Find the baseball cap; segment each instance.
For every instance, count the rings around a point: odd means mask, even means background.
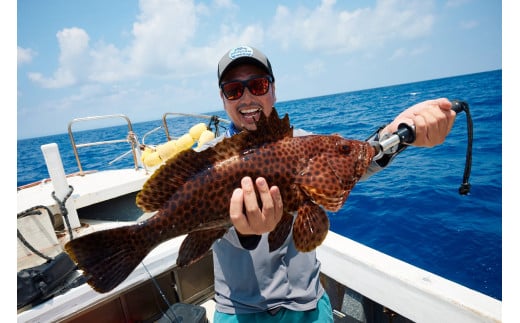
[[[232,67],[244,62],[252,63],[261,67],[274,79],[272,68],[270,62],[266,56],[259,50],[253,47],[245,45],[243,45],[231,49],[221,58],[218,64],[218,81],[220,85],[220,83],[223,75]]]

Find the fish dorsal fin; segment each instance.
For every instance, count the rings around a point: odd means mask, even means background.
[[[190,149],[181,152],[168,160],[158,169],[151,176],[145,183],[141,191],[137,194],[136,203],[144,212],[152,212],[158,210],[163,207],[165,203],[169,200],[172,194],[190,178],[194,174],[199,170],[210,165],[209,161],[211,156],[210,152],[205,151],[198,153]]]
[[[241,132],[238,136],[242,136],[241,140],[244,140],[241,146],[252,148],[265,143],[278,141],[286,137],[293,137],[293,129],[290,125],[289,117],[287,113],[283,118],[279,117],[277,110],[273,107],[272,111],[267,118],[262,112],[259,119],[256,123],[256,130],[250,131],[246,130]]]
[[[234,136],[224,139],[213,147],[197,152],[191,149],[183,151],[167,161],[149,178],[137,196],[136,203],[143,211],[152,212],[162,208],[174,192],[187,182],[186,181],[201,172],[211,168],[217,163],[224,161],[266,143],[273,142],[286,137],[292,137],[293,133],[293,129],[290,125],[287,113],[282,120],[274,107],[268,118],[262,112],[257,124],[257,129],[252,131],[245,130]]]

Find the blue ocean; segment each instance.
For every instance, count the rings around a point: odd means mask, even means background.
[[[450,134],[444,144],[433,148],[409,147],[397,157],[389,167],[355,186],[342,210],[330,214],[331,230],[375,249],[500,300],[502,299],[502,70],[473,74],[296,100],[276,103],[280,115],[288,113],[293,126],[320,134],[338,133],[347,138],[365,139],[380,126],[391,121],[399,112],[420,101],[441,97],[466,101],[469,105],[473,124],[472,166],[470,179],[471,191],[469,195],[459,195],[458,190],[463,178],[468,140],[466,113],[460,113]],[[64,134],[21,140],[17,143],[18,186],[37,181],[49,177],[40,146],[49,143],[57,143],[67,174],[79,171],[73,152],[68,134]],[[106,145],[82,149],[79,153],[84,170],[98,170],[133,166],[133,161],[128,147]],[[127,131],[127,124],[77,132],[75,142],[107,140],[124,137]],[[158,120],[133,124],[133,129],[140,141],[146,136],[146,144],[160,144],[166,141],[164,130],[148,133],[163,126],[159,115]],[[169,128],[184,134],[193,124],[177,122]],[[205,114],[226,117],[223,110]]]

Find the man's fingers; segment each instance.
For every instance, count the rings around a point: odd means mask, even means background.
[[[233,224],[237,229],[241,229],[240,232],[246,230],[249,225],[247,219],[244,214],[243,205],[244,205],[243,194],[243,190],[240,188],[236,188],[233,192],[230,203],[230,217]]]
[[[270,193],[273,200],[274,208],[274,212],[278,215],[280,220],[283,212],[283,202],[280,190],[277,186],[272,186],[270,189]]]
[[[275,186],[269,188],[268,184],[264,178],[260,177],[256,179],[256,184],[262,203],[261,216],[261,220],[268,231],[270,231],[275,228],[281,217],[280,206],[281,196],[275,196],[279,194],[279,189]],[[273,192],[275,195],[273,198]]]
[[[253,182],[250,177],[244,177],[241,182],[241,187],[242,187],[245,210],[248,216],[252,216],[256,215],[260,212],[256,194]]]

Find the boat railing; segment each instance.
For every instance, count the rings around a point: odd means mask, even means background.
[[[173,139],[170,133],[167,122],[167,118],[171,116],[175,116],[180,117],[178,116],[194,117],[208,120],[208,127],[215,135],[217,138],[220,134],[220,122],[228,124],[231,122],[229,120],[223,119],[215,115],[211,116],[200,114],[192,114],[173,112],[167,112],[163,114],[162,120],[163,122],[163,127],[168,141]]]
[[[138,152],[141,146],[138,141],[137,135],[134,133],[130,119],[126,116],[122,114],[115,114],[113,115],[105,115],[76,118],[69,122],[68,127],[68,132],[75,157],[79,170],[78,175],[83,176],[85,173],[79,156],[78,149],[83,147],[87,147],[110,144],[125,143],[130,143],[132,150],[119,157],[116,160],[126,155],[131,152],[132,153],[135,169],[138,170],[140,166]],[[73,133],[72,127],[75,123],[98,120],[105,119],[112,119],[114,118],[122,118],[126,121],[128,128],[128,132],[126,136],[120,139],[108,140],[93,142],[77,143]],[[230,121],[214,115],[212,116],[200,114],[194,114],[171,112],[167,112],[163,114],[162,121],[167,141],[170,141],[174,139],[167,123],[167,118],[173,116],[184,116],[192,118],[198,118],[208,120],[208,124],[207,127],[218,137],[220,134],[221,127],[225,129],[221,124],[229,124]],[[146,136],[160,129],[162,127],[157,127],[143,136],[143,145],[145,145],[144,140]]]
[[[138,170],[139,166],[137,153],[137,149],[139,146],[137,136],[134,132],[132,126],[130,119],[126,116],[122,114],[115,114],[113,115],[91,116],[90,117],[76,118],[70,121],[68,125],[68,132],[75,157],[78,165],[79,171],[79,175],[83,176],[84,173],[78,152],[78,148],[87,147],[110,144],[125,143],[130,143],[135,169]],[[122,118],[126,121],[128,128],[128,132],[125,138],[120,139],[91,142],[81,143],[77,144],[74,137],[72,129],[72,125],[79,122],[91,121],[105,119],[110,119],[113,118]]]

